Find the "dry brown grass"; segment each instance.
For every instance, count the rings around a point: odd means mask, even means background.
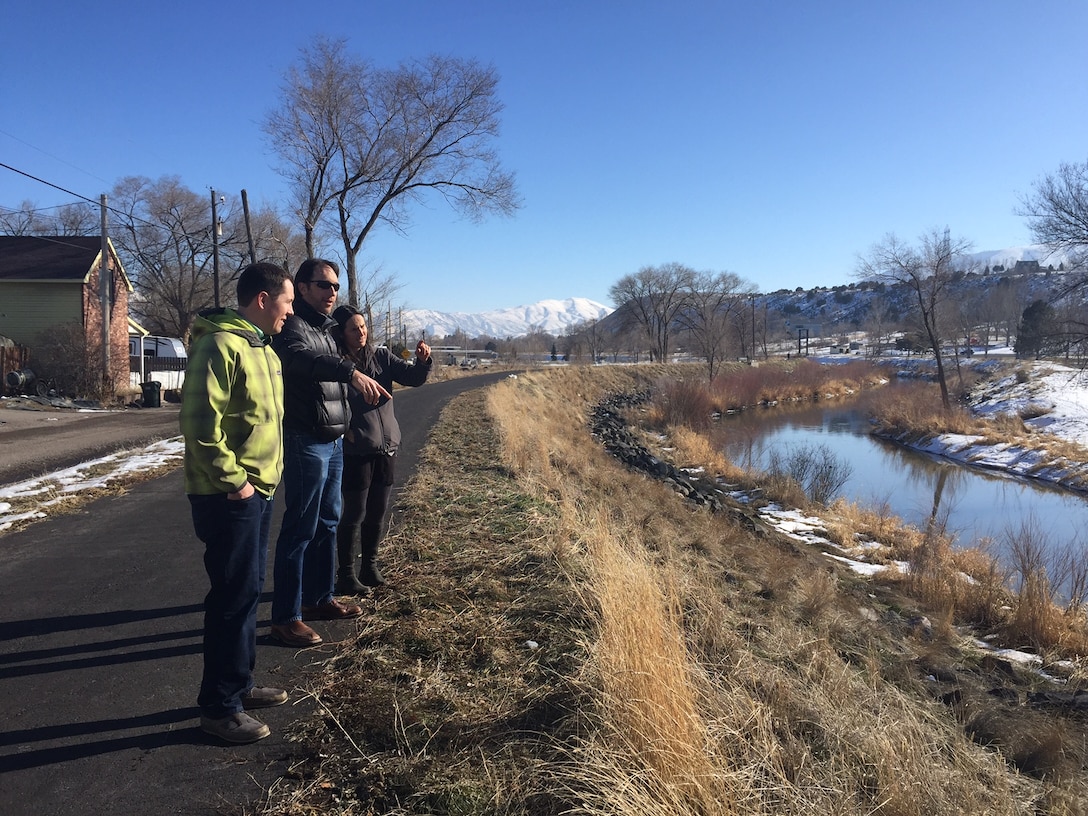
[[[977,437],[979,445],[1007,445],[1042,452],[1046,459],[1037,466],[1040,470],[1055,466],[1060,467],[1063,461],[1077,463],[1088,462],[1088,449],[1075,443],[1050,434],[1036,431],[1025,425],[1022,416],[1004,414],[987,417],[977,416],[965,407],[954,407],[948,411],[941,411],[937,385],[915,382],[908,388],[890,389],[887,393],[874,395],[869,401],[869,407],[877,424],[876,431],[885,436],[911,442],[929,439],[944,433],[957,434]]]
[[[653,420],[670,426],[683,425],[696,429],[705,428],[712,420],[713,414],[784,402],[815,402],[846,397],[886,383],[886,374],[872,364],[860,361],[834,366],[823,366],[807,360],[786,360],[776,358],[754,366],[734,364],[725,367],[710,385],[696,376],[694,371],[672,370],[668,378],[658,383],[653,408]]]
[[[665,488],[615,464],[589,436],[585,418],[606,392],[638,390],[664,373],[661,369],[570,369],[532,373],[454,402],[436,427],[419,473],[403,496],[402,519],[389,545],[395,590],[371,600],[357,638],[330,662],[327,675],[314,689],[328,711],[295,734],[313,759],[296,767],[297,780],[269,810],[285,814],[651,814],[1056,814],[1085,812],[1088,794],[1077,776],[1020,774],[1004,757],[1030,753],[1001,731],[1002,752],[973,744],[956,719],[933,701],[913,663],[923,645],[914,634],[872,621],[897,616],[895,595],[833,567],[822,555],[755,528],[742,516],[695,510]],[[685,436],[677,449],[697,460],[699,443]],[[944,643],[924,647],[944,655]]]

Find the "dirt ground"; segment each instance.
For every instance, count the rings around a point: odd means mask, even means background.
[[[153,441],[178,435],[178,404],[165,402],[158,408],[128,408],[112,410],[90,410],[73,407],[57,407],[21,397],[0,398],[0,484],[9,484],[86,461],[124,448],[141,446]]]

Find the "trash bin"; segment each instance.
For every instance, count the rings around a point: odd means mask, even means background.
[[[142,392],[142,403],[144,408],[156,408],[161,407],[161,382],[157,381],[149,381],[140,384]]]

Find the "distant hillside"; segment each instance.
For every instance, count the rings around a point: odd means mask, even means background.
[[[469,337],[516,338],[537,330],[560,336],[572,325],[591,320],[602,320],[601,329],[606,332],[621,331],[620,315],[610,308],[589,299],[574,297],[562,300],[550,299],[528,305],[477,313],[445,312],[417,309],[404,311],[403,320],[409,334],[416,336],[422,331],[428,337],[443,337],[462,332]],[[829,333],[853,330],[869,319],[874,303],[879,302],[881,311],[894,320],[904,317],[913,311],[909,292],[903,287],[880,286],[871,282],[857,281],[849,284],[798,291],[786,289],[760,294],[755,297],[755,307],[761,315],[779,330],[800,324],[817,325]],[[967,300],[987,298],[998,288],[1013,288],[1020,311],[1036,298],[1046,298],[1069,280],[1063,272],[1071,266],[1067,257],[1052,254],[1039,245],[975,252],[968,258],[973,272],[965,273],[952,288]],[[1017,262],[1037,261],[1040,265],[1032,275],[1017,269]]]
[[[800,325],[819,326],[824,335],[861,328],[877,309],[892,322],[904,319],[915,311],[914,295],[905,285],[887,286],[868,281],[860,281],[846,285],[799,291],[781,290],[756,296],[756,309],[759,314],[766,314],[773,325],[780,319],[787,327]],[[1000,312],[1002,321],[1017,322],[1024,308],[1036,299],[1050,300],[1069,287],[1072,273],[1056,270],[1061,262],[1055,263],[1055,270],[1048,270],[1049,261],[1032,273],[1015,273],[1016,262],[1036,260],[1027,253],[1019,257],[1008,250],[999,253],[980,253],[979,271],[966,273],[956,279],[948,289],[951,302],[971,304],[982,309],[987,303],[994,304],[977,314],[975,319],[995,320]],[[994,299],[1004,293],[1010,295],[999,306]]]
[[[487,336],[501,339],[522,336],[537,330],[556,335],[561,334],[571,325],[604,317],[612,311],[609,307],[585,298],[574,297],[563,300],[544,300],[533,304],[473,314],[467,313],[451,313],[428,310],[406,310],[402,316],[409,335],[417,335],[422,330],[427,337],[452,335],[460,331],[471,337]]]

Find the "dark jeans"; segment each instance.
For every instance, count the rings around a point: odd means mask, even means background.
[[[343,465],[343,441],[322,442],[308,435],[287,431],[284,442],[285,462],[281,492],[285,500],[285,509],[275,551],[272,624],[282,625],[301,619],[301,606],[315,607],[333,599],[336,563],[336,534],[341,508],[341,481]]]
[[[274,503],[257,493],[245,500],[232,501],[224,494],[211,495],[189,495],[195,534],[205,545],[204,562],[211,586],[204,602],[204,670],[197,702],[203,715],[214,718],[221,718],[242,710],[241,695],[252,687],[256,655],[256,613],[265,575],[269,529]]]

